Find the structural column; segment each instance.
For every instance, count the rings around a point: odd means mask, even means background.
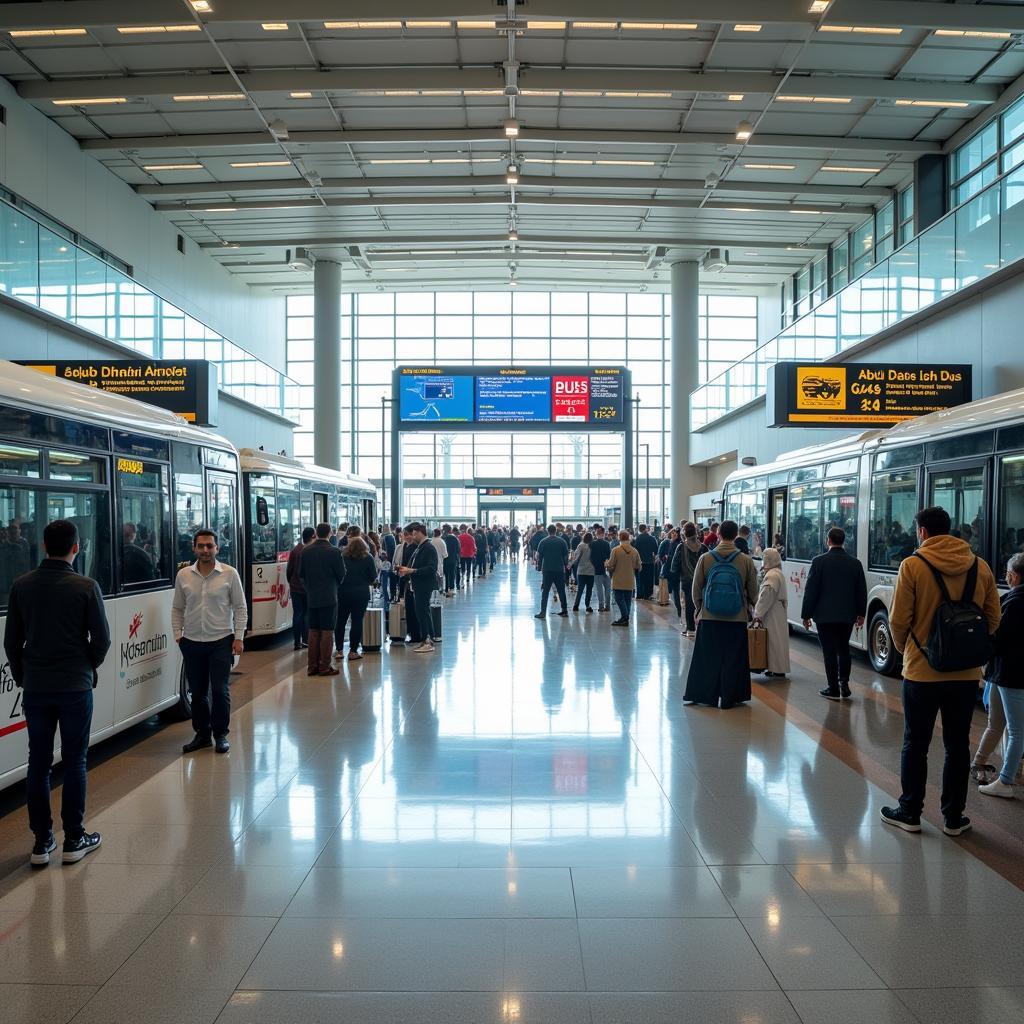
[[[675,523],[690,517],[690,496],[704,489],[704,474],[690,466],[690,392],[698,386],[699,374],[698,312],[699,292],[699,265],[696,261],[677,262],[671,266],[671,390],[669,400],[671,431],[670,489],[672,518]]]
[[[341,469],[341,364],[340,323],[341,309],[341,265],[334,261],[318,259],[314,267],[314,461],[317,465],[333,470]]]

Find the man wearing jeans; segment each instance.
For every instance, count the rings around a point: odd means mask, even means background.
[[[100,845],[100,834],[85,832],[86,765],[97,673],[110,647],[110,635],[100,590],[95,580],[77,574],[71,566],[79,552],[77,527],[69,520],[57,520],[44,527],[43,540],[46,557],[37,569],[15,579],[9,595],[4,648],[15,684],[24,690],[22,702],[28,733],[29,755],[27,781],[27,801],[30,827],[36,838],[29,863],[34,867],[44,867],[56,848],[50,804],[50,771],[53,759],[55,732],[59,726],[64,774],[61,815],[64,832],[62,861],[74,864]]]
[[[968,787],[970,760],[970,731],[982,670],[982,665],[947,673],[932,667],[926,650],[934,618],[945,599],[935,574],[939,574],[952,601],[970,600],[982,610],[991,636],[1000,624],[1000,602],[991,570],[985,562],[977,558],[966,541],[950,535],[951,516],[939,506],[921,510],[917,515],[918,552],[901,563],[890,611],[890,626],[894,642],[904,659],[903,697],[905,728],[901,765],[902,794],[897,807],[882,807],[881,816],[885,822],[909,832],[919,832],[927,785],[927,756],[937,717],[940,713],[945,754],[940,807],[946,835],[957,836],[971,828],[970,819],[964,816]],[[974,579],[973,593],[965,593]]]
[[[542,571],[541,608],[534,618],[545,619],[550,589],[554,586],[560,603],[561,609],[558,615],[562,617],[568,617],[565,582],[569,551],[568,544],[558,535],[556,525],[548,525],[547,535],[537,548],[538,563]]]
[[[181,651],[186,675],[192,695],[192,719],[195,737],[182,747],[185,754],[211,746],[215,740],[217,753],[227,753],[230,749],[228,739],[230,712],[229,676],[234,656],[241,654],[248,615],[244,592],[237,571],[231,566],[217,561],[218,544],[214,531],[202,528],[194,536],[195,563],[180,570],[176,576],[171,615],[173,633]]]

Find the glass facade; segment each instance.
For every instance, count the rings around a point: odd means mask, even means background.
[[[145,357],[206,359],[217,364],[220,389],[230,395],[281,415],[296,400],[290,394],[293,384],[280,372],[179,309],[95,255],[52,222],[42,223],[24,210],[0,200],[0,292],[86,330]]]
[[[391,372],[399,364],[626,365],[632,372],[633,394],[640,398],[636,440],[639,447],[640,511],[660,516],[666,503],[669,462],[670,297],[661,293],[455,292],[362,293],[342,295],[342,466],[379,483],[391,484],[390,407],[382,413],[382,399],[391,399]],[[547,500],[549,517],[595,519],[621,502],[622,439],[618,434],[516,433],[510,432],[405,434],[403,442],[404,515],[464,519],[476,516],[476,494],[465,485],[475,478],[548,479],[560,483]],[[701,296],[699,311],[701,382],[756,349],[758,300],[755,296]],[[313,453],[313,296],[290,296],[287,301],[287,374],[298,382],[291,416],[301,424],[295,434],[295,456],[311,462]]]

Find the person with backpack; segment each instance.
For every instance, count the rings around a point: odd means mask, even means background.
[[[801,618],[805,629],[810,630],[812,619],[816,628],[825,666],[826,687],[818,691],[821,696],[832,701],[850,701],[852,696],[849,684],[851,672],[850,639],[854,626],[863,627],[867,605],[867,590],[864,570],[860,561],[845,551],[845,530],[834,526],[827,534],[828,551],[814,558],[806,581],[801,609]]]
[[[695,636],[696,626],[695,616],[696,608],[693,596],[693,581],[699,560],[709,550],[698,537],[698,531],[695,523],[687,522],[682,527],[683,541],[676,547],[672,562],[672,571],[678,575],[680,591],[684,600],[685,619],[683,635],[691,638]]]
[[[683,699],[685,704],[699,703],[727,709],[751,699],[749,660],[746,631],[750,610],[758,600],[757,572],[753,559],[736,548],[737,523],[726,519],[718,528],[719,543],[698,559],[693,579],[692,592],[698,626]]]
[[[901,562],[889,615],[893,642],[903,656],[903,699],[905,726],[901,765],[902,794],[896,807],[881,807],[881,820],[907,832],[920,832],[927,782],[927,756],[937,717],[940,713],[945,754],[940,807],[946,835],[958,836],[972,827],[965,813],[971,759],[970,732],[982,669],[992,653],[992,637],[1000,624],[1000,603],[992,571],[961,538],[950,535],[951,519],[944,509],[936,506],[923,509],[917,515],[918,550]]]

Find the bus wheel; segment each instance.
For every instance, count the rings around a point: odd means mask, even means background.
[[[183,663],[179,670],[179,702],[165,711],[165,715],[171,720],[180,721],[190,720],[192,716],[192,699]]]
[[[888,676],[898,676],[900,659],[892,637],[887,612],[879,609],[872,617],[869,625],[868,638],[868,652],[871,663],[876,672]]]

